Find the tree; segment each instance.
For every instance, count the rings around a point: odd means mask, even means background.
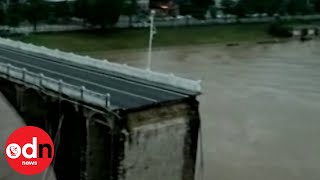
[[[233,13],[232,14],[236,15],[238,17],[245,17],[247,13],[248,15],[249,11],[248,9],[249,9],[245,2],[240,0],[235,6],[233,10]]]
[[[86,19],[89,15],[88,2],[89,4],[88,0],[77,0],[74,5],[75,16],[83,19],[86,20]]]
[[[217,7],[213,6],[210,6],[209,9],[211,17],[212,18],[216,18],[217,16],[217,10],[218,12]]]
[[[290,14],[294,14],[292,15],[299,14],[307,14],[312,12],[312,7],[309,5],[311,5],[309,0],[290,0],[287,5],[287,12]]]
[[[210,6],[214,5],[215,3],[215,1],[213,0],[191,0],[193,8],[192,12],[191,10],[191,14],[194,18],[201,19],[205,19],[205,16]]]
[[[48,4],[43,0],[27,0],[25,4],[24,10],[26,19],[33,25],[33,30],[36,31],[37,29],[38,22],[45,19],[48,17]]]
[[[1,5],[0,10],[0,24],[5,24],[6,16],[5,10],[3,5],[2,7]]]
[[[320,13],[320,0],[314,0],[313,2],[314,6],[314,10],[318,13]]]
[[[181,4],[179,8],[180,8],[180,14],[184,16],[187,15],[191,15],[192,13],[193,8],[191,4]]]
[[[6,10],[5,17],[5,24],[9,25],[10,26],[18,26],[23,19],[23,7],[21,3],[17,2],[11,2],[8,6]]]
[[[66,1],[61,1],[63,2],[59,2],[53,3],[52,10],[53,16],[56,18],[67,19],[71,17],[72,13],[71,7],[70,3]]]
[[[129,26],[132,27],[132,17],[137,14],[138,10],[138,7],[137,0],[125,0],[123,6],[122,10],[123,14],[128,16],[129,18]]]
[[[208,10],[209,6],[214,5],[215,5],[215,1],[213,0],[192,0],[193,4],[200,7],[207,8]]]
[[[233,0],[222,0],[221,3],[221,4],[224,14],[233,14],[234,9],[237,3]]]
[[[284,14],[286,9],[286,0],[271,0],[270,5],[268,7],[267,12],[269,15],[280,14]]]
[[[286,1],[288,0],[258,0],[260,1],[254,0],[240,0],[235,6],[233,10],[234,11],[233,13],[239,16],[244,16],[247,14],[261,14],[266,13],[270,15],[274,15],[275,13],[282,14],[286,11],[287,7],[286,9],[287,4]],[[227,1],[231,1],[229,0],[224,0]]]
[[[105,29],[107,27],[112,27],[119,19],[122,9],[123,4],[123,0],[79,0],[76,4],[77,11],[77,15],[93,25],[97,25],[101,27],[101,29]]]

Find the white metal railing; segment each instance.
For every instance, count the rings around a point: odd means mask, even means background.
[[[0,77],[1,75],[5,78],[11,80],[17,80],[24,84],[29,84],[36,87],[41,88],[45,88],[55,92],[61,94],[65,95],[73,99],[77,100],[105,108],[110,109],[114,108],[110,103],[110,94],[100,94],[87,89],[83,86],[81,87],[73,85],[66,83],[61,80],[59,80],[47,77],[42,74],[33,73],[23,68],[18,68],[13,66],[9,64],[0,63]]]
[[[149,71],[142,69],[131,67],[125,64],[112,63],[107,60],[100,60],[87,56],[82,56],[71,53],[63,52],[57,49],[53,50],[42,46],[38,46],[31,44],[25,43],[18,41],[14,41],[10,39],[0,38],[0,44],[14,48],[24,50],[28,52],[32,52],[41,54],[67,61],[93,67],[104,70],[115,72],[133,77],[135,77],[153,82],[160,83],[179,88],[200,93],[201,89],[201,80],[196,81],[183,78],[177,76],[173,74],[167,74],[151,71]]]

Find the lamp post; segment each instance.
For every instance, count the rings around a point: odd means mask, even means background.
[[[154,34],[156,33],[154,27],[154,22],[155,10],[151,10],[150,15],[150,28],[149,41],[148,54],[147,63],[146,70],[150,71],[151,69],[152,53],[152,46]]]

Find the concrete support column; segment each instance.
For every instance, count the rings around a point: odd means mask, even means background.
[[[110,180],[112,179],[113,165],[113,155],[114,133],[113,128],[106,123],[108,119],[104,116],[97,114],[99,115],[93,115],[86,120],[86,169],[84,174],[87,180],[98,180],[96,179]]]
[[[16,86],[15,85],[16,93],[16,101],[17,107],[18,107],[20,112],[23,112],[24,110],[24,103],[23,99],[24,100],[23,96],[25,89],[24,87]]]
[[[199,106],[197,101],[192,99],[190,103],[190,110],[188,111],[188,115],[190,118],[188,121],[186,135],[184,141],[184,155],[183,176],[182,180],[193,180],[196,173],[196,165],[197,161],[196,156],[197,158],[198,141],[199,135],[200,121]]]
[[[81,109],[76,108],[75,105],[67,102],[63,102],[62,106],[64,118],[60,131],[60,140],[59,147],[56,152],[56,162],[54,168],[56,174],[57,180],[72,179],[81,179],[81,172],[82,166],[82,149],[84,145],[85,135],[84,136],[85,130],[85,118]],[[55,125],[59,124],[58,120]]]

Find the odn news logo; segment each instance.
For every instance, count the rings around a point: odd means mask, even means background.
[[[50,137],[46,132],[39,128],[31,126],[25,126],[14,131],[9,137],[6,144],[5,151],[6,158],[10,166],[17,172],[24,175],[33,175],[38,174],[42,172],[47,168],[48,168],[51,163],[54,156],[54,146],[52,141]]]

